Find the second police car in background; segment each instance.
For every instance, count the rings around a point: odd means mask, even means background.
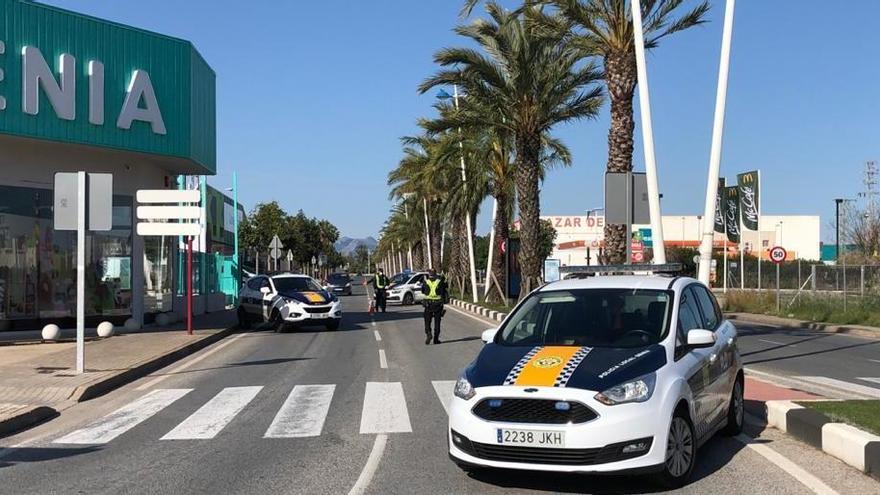
[[[666,486],[681,486],[688,481],[696,461],[698,447],[718,431],[733,435],[740,433],[743,419],[743,373],[735,326],[724,318],[713,294],[693,278],[633,275],[629,276],[598,276],[580,280],[565,280],[543,286],[522,301],[498,329],[489,329],[482,335],[486,345],[458,379],[450,407],[448,439],[450,458],[465,469],[488,467],[565,472],[611,472],[654,473]]]
[[[389,302],[397,302],[403,305],[409,305],[414,304],[423,300],[424,296],[421,291],[422,285],[427,272],[405,272],[395,275],[391,280],[391,284],[387,292],[386,300]]]
[[[263,275],[255,275],[243,285],[240,292],[238,314],[239,323],[242,328],[248,328],[252,322],[268,322],[275,330],[282,330],[285,325],[305,325],[312,324],[323,325],[329,330],[338,330],[342,317],[342,306],[336,295],[328,292],[316,281],[309,276],[286,273],[271,276]]]

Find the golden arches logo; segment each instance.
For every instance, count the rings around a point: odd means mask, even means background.
[[[745,183],[751,183],[755,182],[755,178],[753,173],[742,174],[742,182]]]

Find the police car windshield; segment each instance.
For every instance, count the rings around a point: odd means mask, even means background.
[[[410,278],[410,274],[402,273],[400,273],[395,275],[389,280],[393,284],[401,284],[405,282]]]
[[[332,274],[328,277],[328,281],[331,283],[348,283],[350,280],[349,276],[344,274]]]
[[[502,345],[567,345],[626,348],[642,347],[660,342],[666,334],[669,324],[670,302],[673,296],[670,291],[630,289],[580,289],[573,290],[540,292],[532,295],[520,306],[503,327],[498,343]]]
[[[304,277],[276,277],[272,279],[276,289],[280,293],[294,292],[311,291],[319,291],[324,290],[310,278]]]

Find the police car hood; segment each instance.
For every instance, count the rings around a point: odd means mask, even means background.
[[[511,346],[486,344],[475,361],[466,369],[466,376],[474,387],[498,386],[563,387],[600,391],[656,370],[667,363],[665,348],[658,344],[635,348],[623,348],[564,346]]]
[[[322,304],[326,304],[332,301],[332,298],[328,292],[324,290],[316,291],[302,291],[289,290],[285,291],[279,291],[279,295],[283,296],[284,298],[291,299],[307,304],[317,305]]]

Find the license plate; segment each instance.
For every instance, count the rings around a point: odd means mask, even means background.
[[[324,313],[313,313],[311,317],[313,318],[311,319],[324,319],[328,317],[328,314]]]
[[[564,432],[558,431],[525,430],[503,429],[497,429],[497,443],[504,445],[515,445],[535,447],[564,447]]]

